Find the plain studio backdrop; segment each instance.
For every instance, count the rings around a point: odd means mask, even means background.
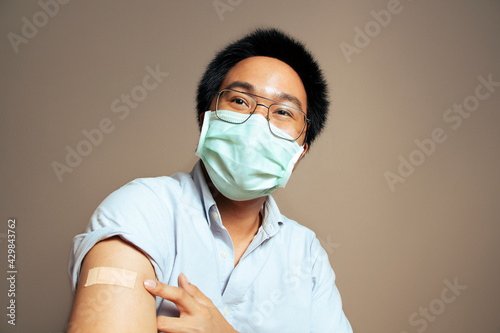
[[[344,310],[356,332],[392,333],[500,333],[500,204],[499,108],[500,102],[500,2],[491,0],[470,1],[462,0],[290,1],[210,0],[188,1],[79,1],[57,0],[1,1],[1,88],[0,111],[1,184],[0,259],[3,272],[0,284],[0,332],[64,333],[73,298],[67,268],[73,236],[83,231],[94,209],[108,194],[135,178],[167,175],[192,169],[199,134],[195,116],[195,89],[205,67],[218,49],[257,27],[278,27],[305,42],[322,66],[331,88],[332,108],[325,130],[295,172],[288,187],[274,195],[283,213],[314,230],[329,255],[343,299]],[[8,280],[9,219],[15,219],[15,279]],[[15,322],[8,308],[15,299]]]

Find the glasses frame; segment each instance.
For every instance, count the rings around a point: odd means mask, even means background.
[[[307,116],[305,112],[297,108],[281,102],[268,98],[250,93],[237,90],[229,88],[225,88],[215,93],[217,96],[215,107],[215,112],[217,117],[222,121],[238,125],[244,123],[255,113],[256,109],[259,105],[267,108],[267,114],[266,119],[268,123],[268,127],[271,133],[277,138],[293,142],[297,140],[304,132],[305,129],[307,134],[307,129],[311,121]],[[305,122],[303,127],[298,136],[294,139],[290,139],[284,138],[275,134],[272,130],[270,125],[269,110],[274,105],[283,105],[289,108],[299,111],[303,114]],[[219,117],[217,113],[218,109],[219,99],[224,91],[231,91],[241,93],[248,96],[254,100],[255,100],[256,104],[253,110],[248,114],[248,118],[244,121],[240,123],[234,123],[226,120]],[[256,97],[273,102],[275,102],[268,106],[259,102]]]

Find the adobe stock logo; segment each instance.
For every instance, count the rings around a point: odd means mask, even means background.
[[[427,329],[430,322],[434,322],[445,310],[450,304],[454,303],[457,299],[468,286],[460,284],[457,277],[455,277],[452,283],[448,279],[442,280],[445,286],[441,291],[439,297],[432,299],[427,306],[420,306],[418,310],[410,314],[408,319],[411,326],[416,328],[418,333],[422,333]],[[402,331],[399,333],[409,333],[406,331]]]
[[[91,154],[94,148],[102,144],[106,134],[112,133],[116,129],[115,121],[108,117],[103,117],[99,122],[97,127],[89,130],[84,129],[80,132],[85,137],[74,146],[66,145],[66,156],[63,163],[55,160],[50,164],[59,182],[63,182],[63,175],[67,173],[72,173],[83,161],[83,159]],[[147,65],[145,69],[147,73],[144,76],[141,83],[133,87],[129,93],[122,93],[119,98],[114,99],[110,104],[110,108],[113,113],[117,115],[118,119],[122,121],[129,117],[132,111],[138,108],[141,102],[145,100],[149,94],[159,86],[170,73],[161,71],[159,63],[155,68]]]
[[[375,38],[381,34],[381,32],[389,26],[394,16],[400,14],[404,8],[400,0],[389,0],[387,3],[386,9],[382,9],[378,11],[372,10],[369,12],[373,19],[364,24],[363,28],[356,26],[353,28],[354,32],[353,45],[346,42],[341,42],[339,46],[348,64],[352,62],[352,56],[355,54],[360,54],[371,42]]]
[[[449,138],[446,130],[440,127],[436,127],[431,132],[429,137],[421,139],[415,139],[414,141],[416,148],[411,151],[407,156],[399,155],[398,158],[399,164],[397,168],[397,172],[385,171],[384,177],[391,191],[395,192],[396,188],[396,184],[405,182],[407,178],[414,174],[417,167],[422,165],[426,160],[436,152],[438,145],[442,144]],[[442,116],[445,123],[450,125],[451,131],[448,128],[448,132],[454,131],[460,128],[464,120],[470,118],[473,113],[479,109],[480,104],[491,96],[500,85],[500,82],[493,81],[492,74],[489,74],[486,79],[483,75],[477,77],[479,83],[476,87],[473,94],[466,96],[461,104],[454,103],[452,108],[446,109]]]
[[[214,0],[212,3],[217,14],[221,22],[223,22],[225,18],[224,15],[227,12],[231,12],[244,1],[242,0]]]
[[[31,20],[24,16],[21,19],[22,24],[21,31],[21,35],[11,32],[6,35],[15,53],[19,54],[19,46],[22,44],[27,44],[29,40],[35,38],[38,34],[40,29],[44,27],[49,23],[50,19],[55,17],[59,13],[60,5],[65,5],[71,0],[39,0],[38,4],[42,10],[36,12],[32,15]]]

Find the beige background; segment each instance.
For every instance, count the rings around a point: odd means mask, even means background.
[[[83,231],[93,210],[110,192],[136,177],[169,175],[177,171],[189,171],[196,160],[194,154],[198,136],[194,107],[196,85],[206,64],[220,47],[258,26],[277,26],[306,42],[324,68],[333,92],[332,112],[325,131],[295,173],[289,186],[275,195],[284,214],[313,229],[329,253],[343,299],[345,311],[356,332],[385,333],[419,332],[500,333],[500,264],[499,120],[500,86],[496,88],[455,130],[443,117],[452,105],[471,101],[481,76],[500,82],[500,2],[491,0],[469,1],[402,0],[390,22],[378,31],[371,11],[387,10],[388,1],[279,1],[221,0],[228,10],[219,14],[211,1],[73,1],[60,6],[57,13],[44,22],[38,1],[2,0],[1,7],[1,89],[0,110],[1,184],[0,267],[6,273],[7,219],[13,217],[17,219],[17,326],[6,324],[7,286],[3,277],[0,284],[0,332],[63,332],[72,302],[67,266],[72,237]],[[104,118],[110,119],[114,130],[59,181],[52,167],[54,161],[65,164],[66,145],[74,149],[86,138],[81,131],[96,129]],[[170,73],[123,121],[111,108],[112,101],[140,86],[148,65]],[[406,179],[390,188],[383,173],[398,173],[399,156],[421,162]],[[422,162],[414,141],[428,139],[435,128],[442,128],[447,141],[436,144],[435,151]],[[346,59],[340,43],[355,45],[355,27],[371,29],[370,43]],[[24,18],[33,23],[33,15],[40,26],[36,34],[14,48],[9,40],[9,32],[22,36]],[[442,293],[448,302],[452,296],[444,280],[468,287],[447,304],[441,300]],[[427,318],[417,312],[430,307]]]

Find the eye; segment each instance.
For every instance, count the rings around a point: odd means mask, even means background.
[[[244,93],[230,90],[226,90],[222,96],[220,107],[233,111],[240,112],[247,112],[253,106],[252,101],[250,97],[245,95]]]
[[[294,118],[294,114],[289,109],[281,107],[274,109],[273,112],[273,116],[275,116],[283,118],[288,118],[292,119]]]
[[[246,100],[238,96],[234,96],[230,101],[232,103],[242,106],[247,106],[248,108],[248,104]]]

